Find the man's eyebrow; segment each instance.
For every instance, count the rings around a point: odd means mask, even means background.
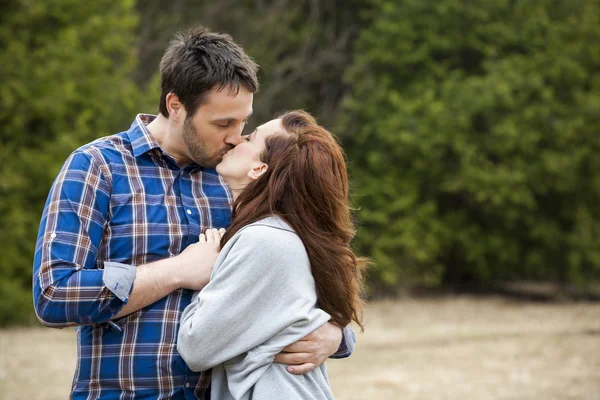
[[[222,118],[218,118],[213,120],[213,122],[220,123],[224,123],[235,122],[236,120],[236,118],[229,117],[226,117]],[[253,113],[252,111],[244,120],[245,121],[247,121]]]
[[[236,119],[234,118],[228,117],[226,118],[222,118],[214,119],[213,122],[218,123],[222,123],[226,122],[227,123],[236,121]]]

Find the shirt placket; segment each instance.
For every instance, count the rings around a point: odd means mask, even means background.
[[[199,184],[192,179],[191,173],[193,173],[193,169],[188,167],[182,170],[181,174],[180,183],[181,197],[187,223],[188,227],[188,233],[187,237],[184,241],[184,248],[194,243],[198,242],[198,237],[201,232],[201,226],[203,226],[202,215],[196,204],[195,198],[192,185]]]

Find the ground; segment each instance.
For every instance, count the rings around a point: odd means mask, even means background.
[[[370,304],[365,313],[365,334],[359,334],[355,354],[347,360],[331,360],[327,363],[335,399],[386,399],[427,400],[431,399],[574,400],[600,400],[600,303],[542,303],[516,302],[501,298],[452,297],[440,299],[406,299],[394,301],[380,301]],[[67,399],[75,363],[75,335],[73,329],[57,330],[38,328],[0,330],[0,399]]]

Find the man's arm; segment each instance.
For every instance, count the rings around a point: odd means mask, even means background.
[[[355,334],[352,329],[347,325],[342,332],[343,337],[341,342],[338,348],[334,354],[330,356],[330,358],[339,359],[346,358],[353,354],[355,346],[356,340]]]
[[[102,269],[96,268],[96,255],[101,242],[110,205],[111,181],[109,171],[89,154],[78,150],[69,157],[55,181],[49,195],[41,221],[34,261],[33,284],[35,310],[39,320],[46,326],[60,328],[73,325],[81,325],[105,322],[138,310],[160,299],[180,287],[200,288],[206,284],[217,254],[209,256],[199,244],[191,245],[180,256],[137,267],[107,262]],[[198,259],[208,266],[204,273]]]
[[[161,299],[177,289],[182,288],[194,290],[201,290],[209,281],[211,272],[219,251],[219,246],[201,242],[190,245],[179,256],[136,267],[137,271],[131,294],[127,303],[114,318],[115,319],[125,316],[149,305]]]
[[[95,159],[89,154],[77,150],[68,158],[50,190],[40,225],[34,260],[33,282],[34,302],[36,313],[42,324],[52,327],[61,327],[80,324],[88,324],[108,320],[119,311],[127,301],[135,273],[135,269],[120,271],[109,266],[104,270],[96,268],[95,263],[98,247],[102,239],[104,227],[109,210],[111,189],[110,180]],[[105,285],[103,279],[105,271],[110,276],[120,275],[121,285],[118,296]]]
[[[301,375],[310,371],[323,363],[329,358],[344,358],[348,357],[353,353],[356,340],[354,333],[350,327],[346,327],[342,330],[338,325],[328,322],[316,330],[299,341],[288,346],[279,354],[275,358],[275,362],[288,364],[287,371],[296,375]]]

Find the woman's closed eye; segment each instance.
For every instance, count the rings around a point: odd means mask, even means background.
[[[251,142],[252,138],[256,132],[256,129],[249,134],[243,136],[243,140],[246,142]]]

